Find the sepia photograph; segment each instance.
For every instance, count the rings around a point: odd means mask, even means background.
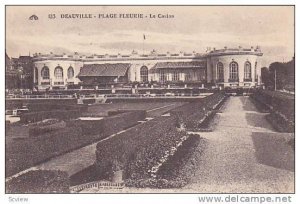
[[[189,194],[295,194],[295,5],[163,5],[118,5],[113,6],[89,5],[5,5],[5,194]],[[285,202],[283,197],[279,197],[279,202]]]

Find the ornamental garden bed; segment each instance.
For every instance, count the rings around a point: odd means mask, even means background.
[[[35,135],[35,137],[30,137],[20,140],[6,141],[6,176],[10,176],[16,173],[45,161],[51,158],[87,145],[105,138],[113,134],[133,126],[138,123],[139,120],[145,119],[145,111],[134,111],[126,113],[120,114],[114,116],[105,118],[101,120],[83,121],[85,120],[67,121],[67,126],[64,128],[60,128],[49,132],[47,131],[42,134]]]
[[[33,170],[35,171],[30,171],[17,177],[13,178],[10,180],[6,182],[6,193],[18,194],[31,193],[69,193],[69,181],[68,174],[64,172],[60,171],[46,170]]]
[[[59,119],[48,119],[35,123],[29,125],[29,136],[36,136],[49,132],[58,130],[66,127],[66,122],[58,120]]]

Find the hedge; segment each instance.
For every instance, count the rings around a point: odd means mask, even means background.
[[[159,117],[135,127],[115,137],[97,144],[96,157],[96,166],[98,169],[99,173],[108,175],[113,171],[121,169],[124,170],[124,176],[128,179],[135,179],[150,178],[152,174],[148,171],[159,162],[166,151],[171,149],[185,134],[185,132],[178,131],[175,127],[176,119],[175,117]]]
[[[7,182],[6,183],[6,193],[14,193],[18,194],[31,193],[69,193],[69,181],[68,174],[64,172],[60,171],[48,170],[33,170],[35,171],[30,171],[15,178],[13,178]]]
[[[86,111],[88,107],[89,106],[83,105],[79,105],[73,104],[75,105],[69,104],[51,103],[28,103],[27,106],[30,112],[48,111],[51,110],[80,110],[82,112]]]
[[[251,95],[251,98],[255,100],[257,104],[258,103],[262,105],[269,110],[271,114],[267,117],[267,118],[278,131],[285,132],[285,131],[290,132],[294,132],[295,124],[295,101],[294,97],[290,97],[284,94],[273,91],[261,90],[260,89],[253,92],[255,93]]]
[[[137,179],[139,180],[127,179],[125,182],[126,186],[131,187],[139,187],[146,188],[144,187],[157,188],[180,188],[184,186],[193,178],[202,154],[204,150],[204,143],[202,138],[198,135],[190,135],[187,140],[184,141],[181,146],[180,145],[174,155],[169,158],[161,167],[157,173],[157,178]],[[199,145],[201,141],[201,146]]]
[[[178,108],[171,111],[171,115],[173,115],[177,117],[180,124],[177,124],[178,126],[181,125],[185,126],[188,130],[195,131],[202,127],[200,127],[203,122],[209,118],[211,118],[216,111],[215,111],[225,100],[227,96],[223,92],[219,92],[202,99],[200,101],[187,104],[184,105]]]
[[[43,111],[26,113],[21,115],[20,117],[20,121],[23,123],[29,123],[41,121],[45,119],[50,119],[54,118],[62,120],[67,120],[80,117],[81,113],[80,110],[53,110],[51,111]]]

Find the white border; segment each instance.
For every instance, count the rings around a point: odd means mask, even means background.
[[[21,195],[10,195],[4,194],[4,180],[5,176],[4,167],[4,153],[5,149],[4,143],[5,135],[4,131],[5,123],[4,119],[5,103],[4,99],[5,75],[5,43],[4,45],[5,39],[4,31],[5,25],[4,19],[5,13],[5,5],[20,4],[49,4],[62,4],[66,5],[68,4],[85,5],[90,4],[95,5],[132,4],[136,5],[141,4],[147,4],[164,5],[168,4],[177,5],[187,5],[185,4],[194,5],[198,4],[211,5],[219,5],[217,4],[226,5],[233,4],[246,5],[244,4],[253,5],[272,5],[276,4],[281,5],[285,4],[295,5],[296,25],[296,34],[298,33],[299,21],[300,21],[297,14],[299,3],[297,4],[296,0],[274,0],[270,1],[266,0],[242,0],[232,0],[228,1],[220,0],[204,0],[200,2],[196,0],[167,0],[163,1],[155,0],[145,0],[147,1],[133,0],[124,2],[119,0],[107,0],[97,1],[87,0],[83,1],[75,0],[70,1],[62,0],[46,0],[42,2],[39,0],[24,1],[20,0],[5,0],[1,2],[1,14],[0,27],[2,28],[2,32],[0,32],[0,44],[2,49],[0,49],[0,56],[3,56],[1,63],[2,73],[0,76],[0,80],[2,91],[0,92],[1,104],[1,110],[0,114],[3,116],[0,118],[2,134],[2,139],[0,143],[2,153],[0,159],[1,167],[0,185],[1,199],[2,203],[9,203],[9,197],[26,197],[30,199],[28,203],[35,204],[44,203],[46,204],[55,202],[70,203],[74,204],[79,203],[149,203],[199,203],[198,196],[203,196],[206,194],[124,194],[84,194],[76,195],[72,194],[68,195],[51,194]],[[296,195],[291,195],[293,203],[300,203],[299,188],[299,175],[296,170]],[[296,80],[296,110],[298,109],[298,102],[297,97],[299,94],[300,81]],[[296,79],[300,78],[299,77],[298,64],[298,51],[296,54]],[[296,37],[296,51],[299,50],[299,44]],[[299,151],[296,150],[296,159],[299,160]],[[297,171],[300,163],[296,160],[296,169]],[[299,136],[299,127],[296,125],[296,132]],[[297,149],[299,141],[298,137],[296,140],[296,149]],[[296,111],[296,121],[298,122],[298,115]]]

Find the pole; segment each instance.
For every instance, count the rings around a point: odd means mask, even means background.
[[[275,71],[275,92],[277,89],[276,76],[276,68]]]
[[[145,38],[145,34],[143,34],[143,57],[144,55],[144,44]]]

